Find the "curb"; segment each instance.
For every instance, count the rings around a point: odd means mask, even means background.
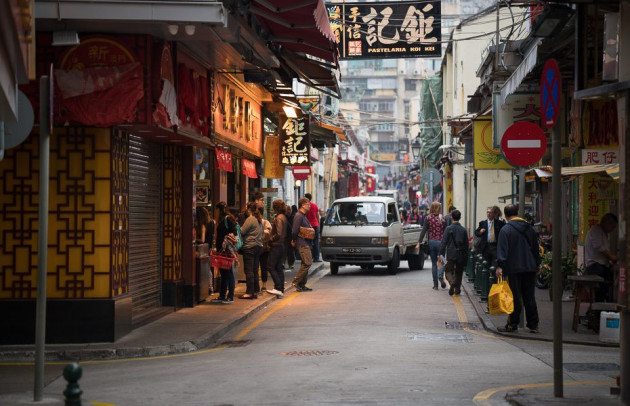
[[[86,361],[109,360],[133,358],[142,358],[176,354],[190,353],[208,348],[217,343],[220,338],[264,308],[271,302],[279,299],[273,295],[265,295],[269,297],[264,299],[256,306],[247,310],[234,320],[222,326],[217,330],[193,340],[166,345],[162,345],[143,347],[133,347],[105,349],[85,349],[51,350],[45,351],[44,358],[45,362],[66,361]],[[29,350],[19,351],[0,351],[0,362],[34,362],[35,350]],[[312,265],[309,271],[309,278],[311,282],[319,280],[329,272],[323,271],[325,262],[317,262]],[[285,292],[290,292],[296,290],[290,283]]]
[[[483,302],[474,299],[480,297],[469,291],[470,282],[466,281],[462,285],[466,294],[485,330],[499,336],[511,338],[515,338],[536,341],[554,342],[553,338],[541,337],[533,334],[527,335],[523,335],[499,332],[497,328],[489,318]],[[619,348],[619,344],[614,344],[601,342],[597,343],[595,342],[575,340],[569,340],[563,339],[562,344],[572,344],[597,347],[615,348]]]

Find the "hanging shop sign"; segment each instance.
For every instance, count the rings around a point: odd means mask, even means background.
[[[585,147],[617,147],[619,142],[618,133],[617,106],[614,100],[607,101],[599,100],[586,100],[582,110],[582,124],[583,138]]]
[[[320,100],[319,96],[298,96],[297,98],[299,102],[300,106],[302,110],[305,114],[310,114],[314,115],[319,118],[320,110]]]
[[[618,150],[602,149],[581,149],[581,165],[585,165],[606,164],[618,163]]]
[[[283,124],[280,130],[281,143],[280,154],[280,165],[286,166],[289,165],[310,165],[310,143],[309,120],[308,116],[298,118],[288,118]]]
[[[441,1],[429,1],[419,2],[385,2],[365,3],[327,4],[332,29],[337,39],[339,52],[341,60],[358,59],[424,57],[441,57]]]
[[[284,179],[284,167],[280,163],[280,150],[281,138],[277,136],[265,136],[264,161],[264,177],[270,179]]]
[[[232,155],[229,151],[218,148],[215,150],[217,161],[217,166],[218,168],[228,172],[233,172]]]
[[[210,88],[208,76],[208,71],[200,64],[185,53],[180,51],[177,55],[178,61],[177,69],[176,73],[177,77],[177,117],[179,124],[179,129],[187,132],[191,132],[197,135],[210,136],[211,111],[210,110]]]
[[[505,159],[501,153],[500,149],[493,146],[493,131],[492,121],[490,116],[479,116],[473,123],[473,147],[474,167],[476,170],[483,169],[514,169]]]
[[[579,195],[580,219],[580,227],[579,240],[584,243],[587,233],[593,225],[599,224],[602,216],[609,212],[616,213],[619,209],[618,205],[619,197],[619,186],[609,175],[598,173],[590,173],[579,176],[579,183],[580,191]]]
[[[256,166],[254,161],[247,159],[243,158],[241,161],[242,167],[242,171],[245,176],[249,178],[258,178],[256,170]]]
[[[445,193],[445,208],[449,208],[454,206],[453,189],[453,170],[451,164],[446,164],[444,167],[444,171]]]
[[[500,92],[495,92],[493,98],[493,123],[494,129],[493,148],[500,148],[502,138],[508,127],[517,122],[522,121],[528,121],[534,123],[542,128],[541,120],[540,101],[541,99],[539,93],[515,93],[508,96],[502,105]]]
[[[254,156],[262,158],[263,152],[261,101],[264,95],[260,89],[253,87],[246,87],[244,84],[229,80],[226,75],[215,73],[212,108],[214,134],[217,139],[248,152]]]
[[[375,167],[376,166],[366,166],[366,173],[374,176],[367,176],[366,179],[366,192],[374,192],[376,188]]]

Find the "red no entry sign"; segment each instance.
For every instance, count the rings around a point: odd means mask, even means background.
[[[540,84],[540,88],[542,124],[545,129],[551,128],[556,124],[558,117],[560,108],[561,86],[561,78],[557,62],[553,59],[549,59],[544,66]]]
[[[502,139],[501,144],[503,154],[507,161],[514,165],[524,167],[532,165],[541,159],[545,152],[547,144],[545,132],[536,125],[530,122],[521,121],[510,126],[505,132]]]

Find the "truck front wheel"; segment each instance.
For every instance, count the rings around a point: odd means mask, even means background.
[[[337,275],[338,273],[339,268],[339,264],[337,263],[330,263],[330,270],[332,275]]]
[[[395,247],[391,261],[389,262],[387,266],[387,270],[388,274],[392,275],[396,274],[400,264],[400,255],[397,247],[396,249]]]

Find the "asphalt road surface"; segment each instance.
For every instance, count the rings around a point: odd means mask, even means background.
[[[404,261],[397,276],[389,276],[381,266],[369,271],[353,267],[343,267],[336,276],[328,275],[311,284],[313,292],[292,293],[277,301],[231,332],[217,347],[196,353],[152,358],[85,363],[81,382],[84,399],[116,405],[457,405],[506,404],[500,388],[553,382],[552,343],[498,337],[484,331],[467,297],[450,297],[446,290],[432,291],[430,264],[428,260],[423,271],[409,271]],[[565,370],[565,380],[579,382],[612,381],[616,373],[588,365],[619,364],[619,349],[565,345],[564,363],[583,366]],[[32,367],[0,366],[1,391],[19,389],[22,381],[32,376]],[[60,376],[62,366],[48,366],[46,395],[60,396],[66,382]]]

